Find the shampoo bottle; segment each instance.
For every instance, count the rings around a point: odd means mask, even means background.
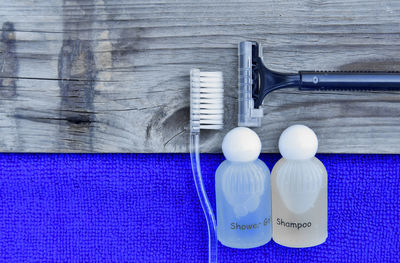
[[[271,200],[270,173],[268,168],[263,161],[258,159],[261,149],[261,143],[257,134],[248,128],[243,127],[239,127],[230,131],[225,137],[223,141],[222,148],[226,160],[219,166],[216,172],[216,196],[217,218],[217,231],[218,239],[223,245],[234,248],[252,248],[264,245],[270,241],[272,233],[271,224]]]
[[[318,146],[318,141],[314,132],[309,128],[303,125],[295,125],[286,129],[279,138],[279,149],[283,157],[277,163],[274,167],[271,174],[272,202],[273,234],[273,238],[275,242],[284,246],[301,248],[315,246],[325,242],[327,235],[327,173],[325,167],[315,156]]]

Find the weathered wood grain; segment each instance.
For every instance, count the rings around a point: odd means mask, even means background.
[[[246,39],[257,40],[263,44],[265,61],[271,69],[286,72],[302,70],[400,70],[400,2],[395,0],[385,1],[372,0],[362,1],[275,1],[269,0],[243,1],[154,1],[102,0],[28,0],[10,1],[0,0],[0,151],[33,152],[186,152],[188,148],[189,98],[189,69],[196,66],[203,70],[222,70],[225,78],[225,131],[202,131],[202,152],[218,152],[224,134],[237,124],[237,43]],[[400,92],[323,92],[300,92],[294,89],[273,92],[264,100],[265,114],[262,128],[256,130],[262,139],[264,152],[277,152],[277,141],[282,130],[295,123],[302,123],[314,128],[320,139],[320,152],[379,153],[400,153]]]

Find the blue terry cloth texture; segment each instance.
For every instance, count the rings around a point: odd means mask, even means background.
[[[194,186],[188,154],[0,154],[0,262],[207,262],[207,230]],[[400,262],[400,155],[333,155],[317,155],[328,169],[329,235],[326,243],[317,247],[302,249],[293,249],[280,246],[272,241],[265,246],[253,249],[241,250],[219,246],[219,262]],[[215,204],[214,173],[223,158],[221,154],[202,154],[202,165],[205,182],[212,203]],[[271,169],[279,158],[278,154],[264,154],[260,156]]]

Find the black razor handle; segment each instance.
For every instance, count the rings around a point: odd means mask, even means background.
[[[302,71],[299,72],[300,80],[299,86],[300,90],[374,90],[400,90],[400,72],[356,72],[326,71],[328,72],[320,71]]]

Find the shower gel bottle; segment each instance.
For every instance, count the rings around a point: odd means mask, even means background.
[[[300,248],[315,246],[325,242],[327,235],[327,173],[325,167],[315,156],[318,146],[318,142],[317,137],[311,129],[303,125],[293,125],[285,130],[280,137],[279,142],[279,149],[283,157],[277,163],[274,167],[271,174],[272,202],[273,234],[273,238],[275,242],[283,246]]]
[[[216,196],[217,218],[217,233],[218,239],[223,245],[234,248],[252,248],[264,245],[271,240],[272,231],[271,226],[271,200],[270,173],[268,168],[263,161],[258,159],[261,149],[261,143],[257,134],[248,128],[243,127],[239,127],[230,131],[225,137],[223,141],[222,148],[226,160],[219,166],[216,172]]]

